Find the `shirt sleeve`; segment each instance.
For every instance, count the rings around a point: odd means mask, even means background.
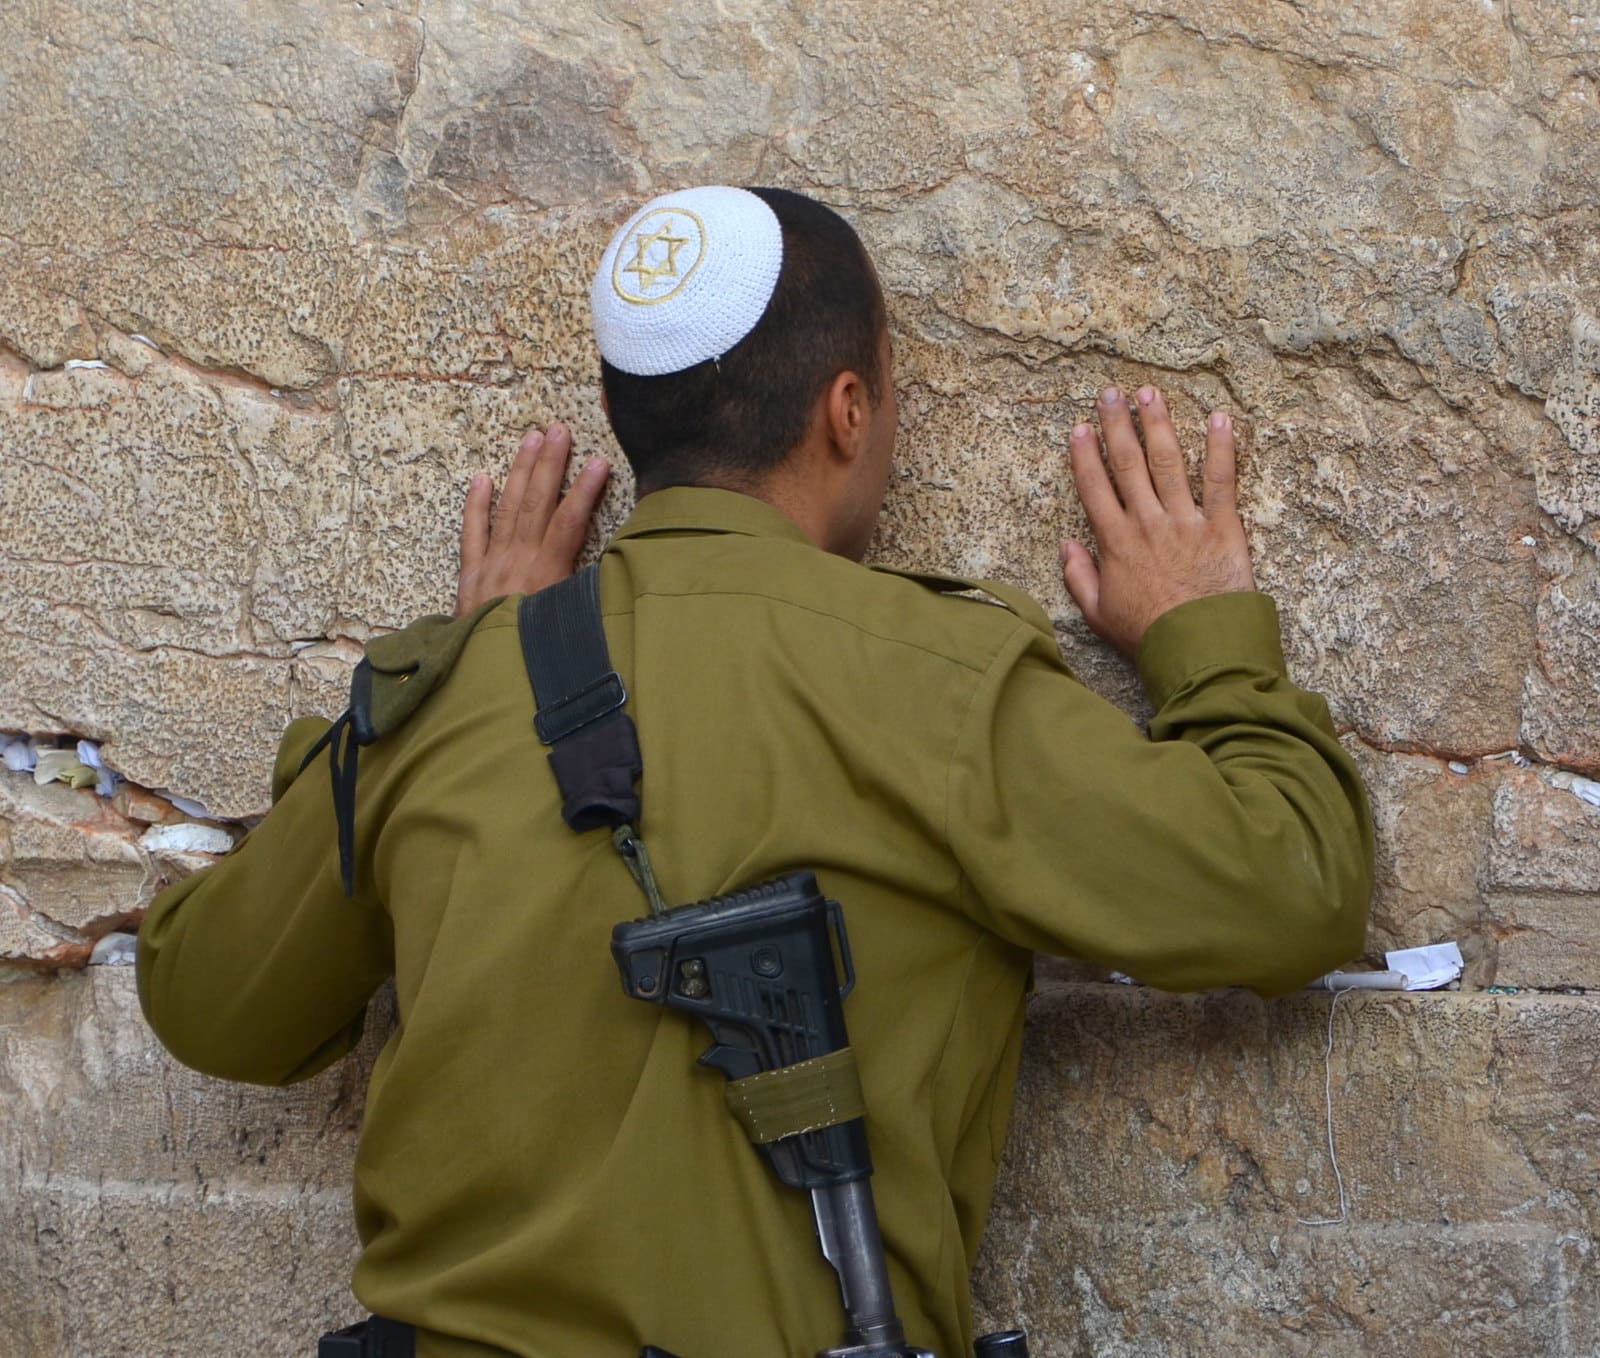
[[[1337,740],[1324,701],[1287,680],[1273,601],[1262,593],[1236,593],[1189,601],[1152,625],[1139,652],[1140,673],[1155,711],[1148,738],[1119,710],[1090,693],[1064,670],[1051,640],[1022,626],[979,683],[949,770],[949,834],[964,876],[964,907],[995,934],[1035,950],[1081,956],[1172,991],[1242,984],[1266,994],[1284,993],[1361,953],[1371,889],[1373,848],[1370,813],[1357,769]]]
[[[140,929],[137,962],[138,993],[146,1019],[166,1047],[183,1063],[212,1076],[277,1086],[310,1077],[350,1051],[360,1039],[368,1000],[393,970],[393,947],[389,916],[360,890],[370,874],[358,871],[356,898],[345,898],[341,885],[327,756],[324,751],[297,777],[290,776],[321,730],[297,721],[284,736],[273,780],[278,799],[268,817],[223,861],[168,888],[153,902]]]

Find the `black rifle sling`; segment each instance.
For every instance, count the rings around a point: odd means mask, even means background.
[[[518,614],[519,637],[536,707],[534,726],[540,740],[551,747],[548,756],[562,796],[564,821],[577,832],[606,827],[614,831],[636,824],[641,810],[637,784],[643,769],[636,727],[624,708],[628,694],[611,664],[600,609],[598,563],[521,600]]]

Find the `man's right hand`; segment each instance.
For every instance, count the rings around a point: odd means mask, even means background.
[[[491,517],[493,478],[482,471],[473,477],[465,506],[455,616],[464,616],[482,603],[502,595],[534,592],[571,575],[610,472],[605,458],[595,457],[586,462],[570,490],[563,497],[561,490],[571,451],[571,434],[563,424],[552,424],[546,431],[530,430],[523,439]]]
[[[1146,631],[1159,615],[1189,600],[1214,594],[1255,590],[1247,543],[1237,510],[1234,434],[1229,416],[1215,411],[1208,420],[1201,506],[1195,505],[1171,415],[1159,390],[1146,385],[1136,393],[1143,446],[1125,395],[1113,387],[1102,394],[1098,408],[1106,456],[1092,426],[1080,423],[1071,435],[1070,456],[1075,482],[1099,548],[1099,561],[1080,541],[1063,542],[1061,559],[1066,587],[1092,629],[1122,653],[1133,658]]]

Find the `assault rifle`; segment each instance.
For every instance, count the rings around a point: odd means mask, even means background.
[[[840,905],[823,897],[812,872],[795,872],[754,887],[620,924],[613,929],[612,950],[628,996],[680,1010],[705,1022],[715,1040],[699,1060],[728,1077],[728,1104],[781,1182],[810,1193],[820,1251],[837,1273],[845,1319],[843,1338],[816,1358],[935,1358],[931,1351],[908,1344],[893,1303],[872,1189],[863,1100],[842,1006],[856,980]],[[977,1358],[1029,1358],[1025,1335],[1012,1329],[983,1337],[975,1345]],[[674,1358],[664,1350],[647,1346],[640,1358]]]

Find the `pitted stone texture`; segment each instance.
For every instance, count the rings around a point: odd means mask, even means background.
[[[1580,311],[1571,320],[1569,364],[1552,379],[1545,411],[1562,433],[1563,442],[1545,441],[1535,465],[1540,505],[1566,533],[1552,536],[1540,547],[1544,579],[1537,610],[1538,648],[1536,664],[1529,669],[1525,693],[1524,738],[1547,759],[1600,774],[1600,564],[1600,318]],[[1600,231],[1590,230],[1590,248],[1600,266]]]
[[[582,408],[588,420],[569,419],[577,431],[596,426],[591,398],[550,404],[527,384],[502,387],[469,383],[386,380],[343,383],[345,408],[351,423],[350,458],[356,479],[348,567],[339,589],[339,609],[347,618],[363,620],[365,631],[400,625],[424,612],[448,611],[453,602],[462,508],[471,472],[486,467],[502,468],[528,426],[549,421],[552,410]],[[629,477],[619,473],[607,490],[598,525],[590,540],[591,555],[632,506]],[[579,443],[571,466],[575,469],[591,451]]]
[[[1580,312],[1571,320],[1571,367],[1552,381],[1545,410],[1562,432],[1567,445],[1565,456],[1548,457],[1540,468],[1540,503],[1569,532],[1582,535],[1591,547],[1600,546],[1600,412],[1600,318]]]
[[[1257,427],[1242,479],[1261,585],[1283,601],[1286,647],[1296,678],[1329,697],[1337,719],[1351,723],[1370,741],[1394,747],[1485,753],[1513,747],[1519,741],[1523,678],[1534,650],[1535,551],[1521,542],[1538,526],[1530,480],[1505,473],[1490,443],[1444,406],[1419,419],[1343,391],[1328,404],[1312,399],[1300,418]]]
[[[1337,1151],[1348,1194],[1348,1220],[1330,1227],[1300,1222],[1338,1215],[1337,1188],[1327,1160],[1323,1058],[1331,996],[1264,1003],[1239,993],[1187,999],[1120,987],[1079,986],[1043,989],[1032,1003],[1019,1104],[977,1282],[981,1312],[994,1324],[1025,1321],[1044,1355],[1180,1356],[1234,1352],[1295,1355],[1587,1354],[1595,1338],[1596,1256],[1592,1226],[1600,1166],[1585,1129],[1597,1113],[1592,1042],[1595,1000],[1342,995],[1333,1023],[1332,1073]]]
[[[298,411],[237,383],[202,379],[183,366],[154,355],[137,377],[106,369],[35,373],[15,406],[0,403],[0,493],[9,508],[3,548],[14,586],[0,600],[11,681],[0,692],[0,728],[84,733],[101,738],[106,762],[144,786],[172,788],[227,816],[263,810],[261,759],[291,713],[289,642],[332,632],[352,488],[338,416]]]
[[[423,21],[382,6],[328,8],[313,4],[278,5],[235,13],[191,3],[151,11],[38,0],[9,8],[0,25],[8,57],[35,73],[27,82],[8,82],[0,115],[9,130],[0,164],[7,184],[49,186],[49,192],[8,194],[0,225],[7,256],[0,271],[0,331],[43,367],[79,356],[66,315],[89,327],[96,316],[150,336],[204,366],[245,369],[275,387],[310,387],[334,371],[339,330],[358,296],[331,261],[354,244],[363,220],[357,197],[364,166],[390,146],[415,81]]]
[[[1524,687],[1523,739],[1546,760],[1600,776],[1600,552],[1574,537],[1551,535],[1539,552],[1546,572],[1537,607],[1537,650]],[[1584,530],[1592,537],[1600,537],[1596,519]],[[1599,443],[1593,456],[1600,463]]]

